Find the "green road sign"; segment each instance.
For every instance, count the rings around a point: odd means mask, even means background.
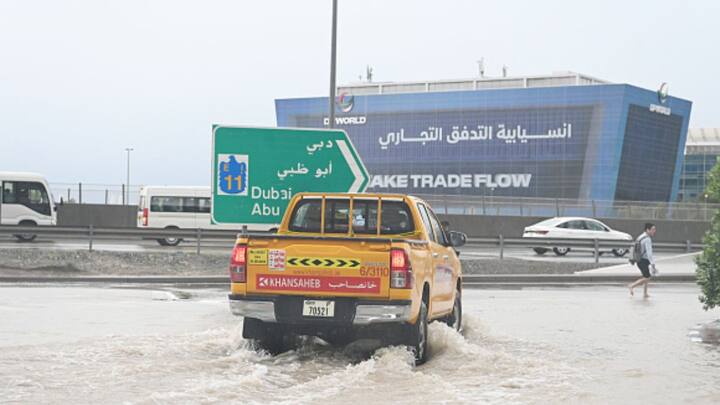
[[[288,202],[293,195],[300,192],[364,192],[368,182],[368,174],[360,158],[346,133],[340,130],[240,127],[213,126],[212,177],[212,219],[214,223],[241,224],[276,224],[280,223]]]

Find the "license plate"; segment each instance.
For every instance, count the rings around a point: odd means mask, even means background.
[[[318,317],[334,317],[334,301],[316,300],[304,300],[303,309],[303,316]]]

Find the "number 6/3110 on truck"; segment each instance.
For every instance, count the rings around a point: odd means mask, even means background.
[[[240,234],[232,252],[229,270],[231,279],[230,306],[232,313],[244,317],[243,337],[253,340],[258,348],[274,353],[290,349],[296,335],[317,336],[332,344],[345,344],[357,339],[376,339],[387,345],[407,345],[412,349],[417,365],[428,359],[427,323],[439,319],[459,331],[462,324],[462,272],[456,249],[466,242],[465,234],[445,230],[427,203],[412,196],[383,194],[324,194],[302,193],[293,197],[276,234]]]

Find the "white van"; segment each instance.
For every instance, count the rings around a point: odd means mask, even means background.
[[[174,229],[217,229],[240,230],[243,225],[233,224],[212,224],[210,215],[211,205],[211,192],[210,187],[187,186],[147,186],[141,188],[138,206],[137,226],[141,228]],[[165,238],[156,240],[163,246],[176,246],[181,242],[181,238]],[[255,226],[255,230],[267,230],[269,225],[263,229]]]
[[[0,224],[5,225],[38,226],[49,226],[56,225],[56,210],[47,181],[42,175],[31,173],[9,172],[0,172],[0,181],[2,189],[0,196]],[[14,236],[22,241],[31,241],[35,239],[36,234],[20,234]]]

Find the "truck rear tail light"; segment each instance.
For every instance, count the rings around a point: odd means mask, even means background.
[[[244,283],[246,282],[247,274],[247,265],[246,267],[247,259],[247,245],[241,245],[237,244],[233,249],[231,256],[230,264],[229,269],[230,274],[231,282]]]
[[[143,226],[148,226],[148,208],[143,208],[142,221]]]
[[[402,249],[392,249],[390,253],[390,288],[402,288],[407,289],[412,288],[412,271],[408,255],[406,251]]]

